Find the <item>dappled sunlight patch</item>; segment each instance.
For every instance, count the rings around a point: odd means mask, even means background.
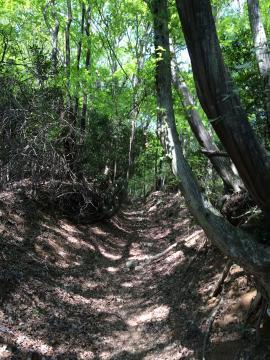
[[[74,230],[71,235],[65,230],[58,229],[54,226],[46,224],[42,224],[43,227],[46,228],[46,232],[42,232],[37,238],[37,244],[35,244],[35,248],[38,255],[46,259],[50,259],[55,262],[56,265],[67,268],[71,265],[77,266],[82,264],[81,260],[74,254],[75,248],[80,250],[84,249],[91,252],[95,251],[95,247],[90,243],[86,242],[79,237],[73,235],[75,234]],[[59,238],[58,233],[62,236]]]
[[[159,227],[159,231],[158,233],[154,235],[154,240],[157,240],[162,239],[170,235],[171,233],[171,229],[165,229],[162,231]]]
[[[156,204],[152,206],[148,209],[149,214],[150,213],[153,213],[151,212],[157,211],[158,208]]]
[[[148,255],[137,249],[133,249],[130,251],[130,255],[128,259],[126,260],[129,261],[134,261],[138,262],[138,261],[140,262],[148,259],[149,257]]]
[[[118,267],[114,267],[110,266],[111,267],[107,267],[106,270],[108,273],[115,273],[119,272],[120,269]]]
[[[202,229],[194,231],[191,235],[190,235],[185,238],[185,246],[190,248],[196,246],[198,240],[202,237],[204,233]]]
[[[65,238],[67,234],[68,233],[64,230],[60,228],[59,227],[57,224],[53,225],[45,223],[40,224],[45,228],[56,233]]]
[[[53,348],[52,346],[48,345],[45,341],[40,339],[36,337],[34,338],[24,333],[17,331],[13,334],[13,342],[22,350],[29,351],[29,350],[38,352],[40,354],[45,356],[49,356],[52,354]]]
[[[149,228],[144,231],[145,235],[154,240],[157,240],[162,239],[169,235],[171,233],[171,229],[170,228],[166,229],[163,229],[159,226],[154,226],[156,227]]]
[[[121,284],[121,287],[129,289],[127,288],[134,288],[139,286],[143,283],[142,282],[141,280],[134,280],[130,281],[124,282]]]
[[[182,232],[188,230],[189,228],[189,227],[191,220],[188,218],[183,218],[185,219],[180,219],[174,224],[173,225],[173,230],[178,232]]]
[[[81,239],[73,236],[72,235],[68,235],[65,240],[69,243],[73,245],[71,246],[74,248],[82,249],[82,248],[86,249],[84,250],[95,251],[95,247],[92,244]]]
[[[177,254],[176,253],[176,258],[173,260],[167,261],[163,259],[160,259],[156,265],[153,265],[153,271],[163,277],[168,275],[173,274],[174,271],[184,259],[181,253]]]
[[[90,279],[86,280],[85,279],[81,282],[83,283],[81,285],[82,291],[93,290],[94,290],[100,286],[100,283],[98,282],[93,281],[95,280],[88,280]]]
[[[133,288],[134,287],[134,283],[132,282],[125,282],[121,284],[121,287],[128,288]]]
[[[25,224],[25,220],[23,216],[15,213],[10,213],[9,216],[9,220],[11,223],[16,224],[17,227],[20,228],[24,229]]]
[[[98,242],[97,241],[97,246],[98,250],[103,257],[109,260],[116,261],[121,259],[122,255],[122,254],[119,255],[112,252],[112,249],[111,252]]]
[[[12,354],[10,349],[7,344],[0,344],[0,359],[4,360],[6,359],[8,360],[12,358]]]
[[[134,216],[132,217],[142,216],[144,212],[143,210],[127,210],[129,211],[122,210],[123,215],[125,215],[127,217]]]
[[[161,332],[159,327],[157,329],[153,323],[153,327],[146,329],[142,326],[134,327],[130,327],[128,332],[124,331],[113,332],[110,336],[105,337],[103,341],[103,351],[99,355],[100,360],[120,359],[145,359],[147,355],[152,353],[154,349],[158,349],[157,353],[161,354],[163,349],[170,341],[168,332]]]
[[[55,297],[56,297],[63,302],[72,305],[79,305],[77,304],[91,305],[92,303],[92,299],[85,298],[85,297],[78,294],[76,294],[70,291],[67,291],[61,288],[55,288],[53,292]]]
[[[60,220],[59,223],[60,227],[65,231],[68,233],[79,235],[83,235],[83,233],[79,230],[73,225],[72,225]]]
[[[26,222],[24,232],[16,226],[3,223],[2,236],[11,246],[9,261],[22,276],[12,287],[0,314],[0,332],[14,347],[24,351],[25,359],[34,351],[47,358],[76,359],[140,359],[153,360],[197,358],[202,345],[204,326],[208,318],[218,303],[218,298],[207,300],[224,267],[224,259],[206,244],[203,232],[193,225],[181,199],[168,194],[157,193],[162,198],[154,212],[126,210],[111,221],[100,222],[93,225],[74,225],[63,219],[59,219],[41,214],[36,223]],[[211,334],[211,343],[219,344],[237,329],[250,300],[241,297],[246,286],[246,279],[242,275],[241,283],[236,279],[229,283],[224,306],[217,315]],[[22,337],[25,333],[27,338],[19,338],[20,344],[14,343],[14,333]],[[16,236],[21,236],[22,243],[15,243]],[[152,205],[161,199],[152,197]],[[1,333],[1,326],[8,330],[6,334]],[[127,267],[129,260],[135,266]],[[232,267],[231,274],[239,271]],[[16,359],[17,353],[11,355]]]
[[[130,231],[124,228],[122,224],[120,223],[119,219],[117,220],[116,218],[112,218],[111,220],[110,218],[110,223],[114,225],[117,229],[127,234],[131,234],[133,232],[131,231]]]
[[[91,230],[95,235],[100,236],[105,236],[109,234],[103,230],[99,227],[98,226],[94,226],[90,228],[92,229]]]
[[[83,349],[75,349],[75,353],[78,354],[78,360],[92,360],[96,359],[95,353],[94,352],[89,350],[90,351],[87,351]]]
[[[233,306],[232,305],[232,310],[236,312],[240,310],[245,311],[247,311],[249,308],[253,299],[256,297],[257,291],[254,289],[253,289],[248,292],[242,295],[240,298],[237,295],[237,300]]]
[[[238,318],[236,314],[225,314],[225,315],[221,317],[214,322],[214,326],[217,327],[224,328],[231,324],[236,323],[238,322]]]
[[[183,251],[179,250],[180,251],[177,251],[173,253],[172,254],[167,256],[164,260],[166,263],[170,264],[174,265],[172,264],[176,264],[178,265],[181,261],[185,260],[185,257]]]
[[[51,262],[60,267],[66,268],[75,263],[75,265],[80,263],[77,258],[75,254],[73,254],[61,244],[57,238],[53,238],[50,234],[46,234],[46,236],[40,234],[37,238],[37,241],[34,246],[36,254],[43,260]]]
[[[146,355],[143,360],[161,360],[166,359],[170,360],[177,359],[195,359],[193,350],[186,347],[180,344],[178,344],[172,343],[174,344],[169,344],[162,349],[162,353],[161,354],[159,349],[155,351],[151,351],[151,353]]]
[[[66,240],[72,244],[74,244],[78,245],[79,241],[78,238],[75,237],[71,235],[68,235],[66,238]]]
[[[127,320],[127,323],[131,326],[136,326],[140,324],[143,324],[151,322],[158,322],[162,321],[166,319],[169,313],[170,309],[167,305],[161,305],[157,306],[155,305],[148,308],[140,314],[136,314],[131,317]]]

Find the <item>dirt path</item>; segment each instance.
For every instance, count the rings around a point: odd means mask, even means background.
[[[170,196],[159,193],[152,195],[146,205],[134,205],[109,221],[91,226],[76,226],[65,220],[58,220],[39,212],[30,203],[25,209],[25,201],[20,203],[7,193],[2,203],[1,251],[2,257],[0,328],[0,359],[86,359],[115,360],[200,359],[208,319],[216,304],[214,299],[208,299],[225,261],[207,242],[201,229],[193,224],[182,200],[176,195]],[[243,338],[241,331],[241,312],[252,296],[244,276],[229,288],[229,295],[218,315],[211,336],[211,346],[207,359],[248,359],[255,347],[249,341],[251,334]]]

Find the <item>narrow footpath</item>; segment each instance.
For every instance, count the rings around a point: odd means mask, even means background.
[[[255,291],[248,286],[245,274],[227,283],[222,306],[217,312],[211,329],[209,329],[209,320],[218,303],[218,299],[210,296],[227,261],[208,242],[202,230],[194,224],[179,194],[165,194],[157,192],[151,195],[143,205],[138,203],[128,207],[111,220],[93,225],[75,225],[65,219],[56,219],[52,216],[36,210],[33,205],[8,192],[1,195],[1,254],[0,359],[31,360],[70,360],[74,359],[117,360],[156,360],[201,359],[205,341],[206,359],[257,359],[253,332],[243,329],[242,319]],[[242,271],[238,266],[232,266],[231,274]]]

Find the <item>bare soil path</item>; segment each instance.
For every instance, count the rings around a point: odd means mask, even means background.
[[[0,243],[1,247],[0,270],[0,359],[52,359],[134,360],[139,359],[154,360],[201,359],[203,343],[207,329],[207,321],[218,301],[210,295],[226,261],[207,241],[202,230],[194,225],[179,195],[152,194],[146,204],[134,204],[109,221],[92,225],[75,225],[68,221],[41,212],[22,195],[6,192],[1,195],[0,202],[1,208]],[[224,302],[215,319],[207,348],[206,359],[267,359],[267,346],[263,346],[264,352],[259,353],[255,345],[252,330],[243,328],[242,323],[244,312],[255,292],[248,285],[246,277],[242,276],[227,285]],[[242,271],[236,267],[232,267],[231,272]]]

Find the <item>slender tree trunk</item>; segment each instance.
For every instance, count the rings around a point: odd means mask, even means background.
[[[133,94],[132,109],[130,113],[131,123],[131,128],[130,139],[128,160],[127,179],[127,185],[130,178],[132,169],[134,162],[134,157],[135,155],[133,150],[135,141],[136,129],[136,122],[138,118],[140,111],[140,89],[141,81],[140,72],[144,65],[145,61],[145,57],[143,56],[144,50],[144,44],[141,40],[139,34],[139,24],[138,17],[137,15],[135,20],[136,26],[135,37],[136,35],[136,44],[135,48],[136,58],[136,72],[134,75],[132,80],[133,84]]]
[[[81,60],[82,44],[82,40],[84,32],[85,18],[85,16],[86,10],[84,1],[82,1],[81,4],[81,14],[80,33],[80,38],[78,42],[77,49],[77,56],[76,67],[78,75],[79,77],[80,64]],[[76,85],[77,89],[75,98],[74,111],[74,117],[76,121],[78,115],[79,109],[79,80],[77,80]]]
[[[268,130],[269,132],[270,114],[270,50],[269,48],[265,30],[263,24],[262,18],[259,5],[259,0],[247,0],[249,17],[250,25],[252,33],[255,52],[260,74],[263,80],[264,89],[265,91],[266,107],[268,122]]]
[[[55,6],[55,0],[50,1],[52,2],[47,1],[45,6],[43,10],[43,14],[44,20],[49,31],[51,36],[52,42],[52,48],[51,57],[53,72],[55,74],[57,73],[58,59],[58,37],[60,25],[60,23]],[[54,26],[51,26],[48,17],[48,12],[50,8],[51,6],[51,15],[54,22]]]
[[[128,163],[127,176],[127,184],[130,178],[130,173],[133,162],[132,149],[133,151],[133,145],[135,138],[135,131],[136,127],[135,122],[133,119],[131,122],[131,131],[129,145]]]
[[[3,34],[1,34],[3,39],[3,43],[2,48],[3,46],[1,57],[0,64],[4,63],[8,48],[8,42],[9,44],[8,38],[4,32]]]
[[[66,101],[64,121],[65,121],[64,125],[64,129],[67,129],[67,133],[65,136],[64,142],[65,154],[67,162],[72,170],[74,169],[75,152],[75,148],[76,138],[74,126],[74,117],[73,119],[74,114],[72,110],[72,102],[70,92],[70,87],[71,65],[71,54],[70,35],[70,31],[73,18],[72,17],[72,11],[71,0],[66,0],[67,10],[67,14],[65,30],[65,59],[66,81]]]
[[[186,113],[189,124],[195,137],[202,148],[204,153],[209,159],[214,168],[217,172],[223,181],[225,186],[230,189],[232,189],[236,192],[240,190],[244,187],[240,178],[234,173],[232,169],[230,160],[224,156],[219,156],[219,152],[222,155],[222,153],[214,142],[210,134],[204,125],[202,120],[198,112],[195,108],[195,104],[191,94],[187,86],[184,81],[179,75],[180,74],[179,69],[176,63],[174,61],[174,66],[173,81],[176,88],[180,94]]]
[[[245,185],[257,204],[265,213],[270,219],[270,158],[263,147],[256,138],[248,121],[237,94],[234,89],[231,79],[225,67],[218,40],[214,21],[211,10],[210,0],[176,0],[177,7],[179,14],[190,57],[198,95],[201,104],[208,118],[237,169]]]
[[[65,32],[65,59],[66,70],[67,82],[67,106],[69,114],[71,109],[70,89],[70,65],[71,59],[70,40],[70,31],[72,20],[72,13],[71,0],[67,0],[67,18]]]
[[[161,140],[167,153],[172,158],[172,170],[177,177],[188,208],[203,228],[206,234],[211,241],[220,248],[221,251],[254,275],[259,285],[264,291],[264,296],[270,300],[270,281],[269,277],[270,261],[270,248],[257,242],[250,234],[232,226],[204,199],[201,193],[197,182],[189,166],[184,157],[176,127],[172,96],[171,83],[171,74],[169,44],[168,21],[167,0],[151,0],[150,6],[153,16],[155,40],[155,50],[157,56],[156,69],[156,85],[158,112],[158,117],[162,124],[163,132]],[[159,57],[160,48],[162,50],[162,58]]]
[[[85,31],[87,38],[87,46],[85,64],[85,69],[88,71],[90,68],[91,54],[91,40],[90,36],[91,20],[91,8],[89,4],[86,14],[86,18]],[[86,119],[88,103],[88,94],[86,90],[84,90],[83,97],[82,113],[81,120],[81,132],[84,133],[86,129]]]

